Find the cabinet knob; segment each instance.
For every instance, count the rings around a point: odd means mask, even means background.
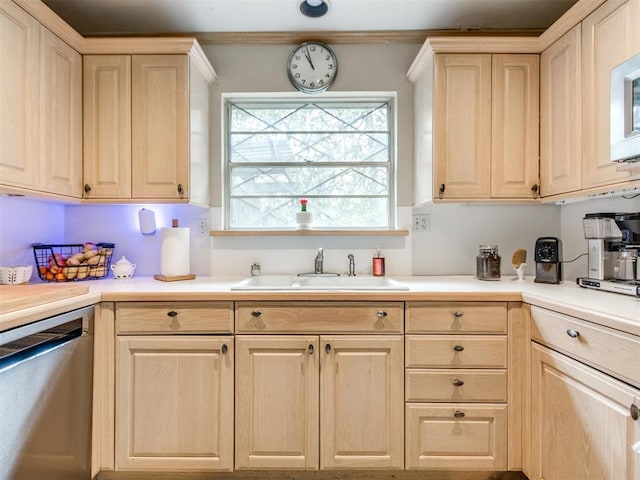
[[[459,379],[454,379],[454,382],[453,380],[452,384],[457,387],[462,386],[464,385],[464,381],[463,381]]]
[[[331,345],[328,342],[325,346],[325,351],[327,354],[331,353],[332,349]]]
[[[310,355],[314,353],[314,346],[313,344],[309,344],[308,348],[308,352]]]
[[[571,329],[568,329],[566,332],[568,336],[569,336],[572,338],[578,338],[580,335],[579,331]]]
[[[386,311],[381,310],[377,312],[377,317],[382,318],[387,317],[388,315]]]
[[[177,187],[177,191],[180,196],[182,196],[184,193],[183,185],[182,184],[178,184]]]
[[[634,403],[632,403],[629,408],[631,417],[634,421],[637,421],[640,417],[640,407]]]
[[[221,352],[226,355],[228,351],[228,348],[226,344],[223,344],[221,348]]]
[[[457,410],[456,410],[453,415],[456,418],[461,418],[465,417],[465,413],[461,411]]]
[[[460,345],[455,345],[453,348],[454,351],[459,352],[463,351],[464,349],[464,347]]]
[[[463,316],[465,314],[461,311],[455,311],[454,313],[453,311],[453,316],[457,318],[459,318]]]
[[[260,317],[262,313],[262,312],[258,310],[255,310],[251,312],[251,315],[256,318]]]
[[[166,314],[170,317],[173,318],[177,316],[178,314],[178,312],[174,311],[170,311]]]
[[[89,193],[91,190],[91,186],[89,184],[85,184],[84,187],[84,191],[85,193]]]
[[[443,199],[445,190],[445,184],[441,184],[438,191],[439,199]]]
[[[533,192],[533,197],[536,198],[539,196],[539,186],[538,184],[534,184],[531,188],[532,194]]]

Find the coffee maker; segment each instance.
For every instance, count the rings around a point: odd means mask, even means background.
[[[586,214],[583,220],[584,233],[588,246],[588,277],[581,277],[577,279],[577,284],[583,287],[592,288],[631,295],[640,297],[640,268],[638,268],[638,256],[640,252],[640,212],[634,213],[598,213]]]

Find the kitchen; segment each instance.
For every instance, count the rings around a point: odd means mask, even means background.
[[[212,231],[222,230],[222,179],[220,153],[212,153],[211,176],[212,208],[173,204],[121,205],[64,204],[27,198],[0,197],[0,257],[4,266],[32,263],[31,243],[77,243],[106,241],[116,243],[116,259],[125,256],[136,264],[135,277],[150,276],[160,272],[160,235],[142,236],[138,226],[138,211],[142,206],[155,210],[157,228],[170,226],[172,218],[178,218],[181,225],[191,227],[191,272],[199,276],[246,278],[253,262],[260,263],[263,274],[287,274],[306,271],[312,267],[317,248],[325,248],[325,270],[346,273],[348,253],[354,253],[357,274],[370,274],[370,260],[379,244],[385,254],[387,275],[395,277],[475,274],[475,258],[479,244],[497,244],[503,257],[503,276],[513,275],[508,255],[517,248],[526,248],[530,255],[526,273],[531,279],[534,271],[533,253],[535,239],[542,236],[554,236],[562,239],[564,259],[573,259],[587,250],[581,223],[586,212],[639,211],[640,201],[632,194],[616,197],[597,198],[574,203],[557,204],[432,203],[413,208],[413,87],[406,74],[422,46],[422,42],[406,43],[387,42],[372,45],[352,44],[334,45],[340,59],[340,73],[331,91],[397,91],[397,155],[398,161],[397,228],[411,230],[413,215],[430,215],[430,231],[412,232],[409,236],[367,237],[353,236],[337,237],[234,237],[199,235],[199,222],[204,216]],[[273,69],[276,59],[286,59],[293,43],[289,45],[275,44],[203,45],[204,50],[219,76],[211,89],[211,110],[215,126],[221,107],[220,94],[231,92],[292,92],[284,69]],[[565,280],[569,283],[586,272],[585,257],[565,266]],[[211,152],[221,151],[221,133],[214,127]],[[369,61],[375,48],[376,63]],[[383,77],[379,75],[380,65],[385,65]]]

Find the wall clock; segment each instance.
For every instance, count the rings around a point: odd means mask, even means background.
[[[316,93],[324,91],[332,85],[336,77],[338,68],[337,57],[331,48],[321,42],[313,41],[309,41],[297,46],[290,54],[287,65],[287,71],[289,79],[295,88],[305,93]]]

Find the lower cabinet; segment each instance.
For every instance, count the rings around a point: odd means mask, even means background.
[[[233,304],[228,302],[122,302],[116,304],[115,439],[115,470],[197,471],[233,471],[233,414],[234,340],[232,334]]]
[[[409,403],[406,407],[407,439],[407,469],[421,468],[436,469],[474,470],[505,470],[507,462],[506,450],[507,426],[507,406],[490,404],[449,404],[424,403],[414,404]]]
[[[528,474],[531,480],[603,479],[630,480],[640,478],[640,456],[637,451],[640,441],[640,421],[633,419],[630,412],[640,401],[640,391],[566,356],[534,343],[532,347],[532,469]]]
[[[403,335],[237,335],[236,340],[236,469],[370,469],[402,469],[404,465],[403,444]]]
[[[406,312],[406,336],[405,341],[406,363],[405,377],[406,469],[479,470],[507,470],[509,466],[508,457],[508,440],[515,438],[515,424],[509,432],[507,402],[514,404],[518,401],[515,395],[509,396],[509,328],[515,321],[508,322],[508,305],[504,302],[408,302]]]

